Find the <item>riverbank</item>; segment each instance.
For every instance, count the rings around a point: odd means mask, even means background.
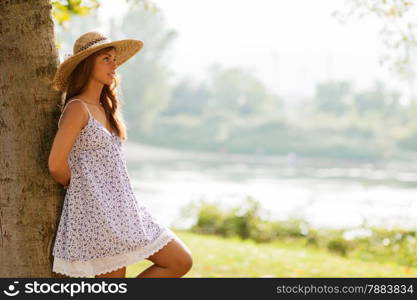
[[[193,267],[184,277],[304,277],[417,277],[417,268],[402,267],[395,264],[367,262],[355,259],[347,259],[323,250],[312,250],[296,244],[277,242],[262,244],[257,244],[249,240],[244,241],[237,238],[226,238],[213,235],[202,235],[187,231],[173,230],[178,236],[189,248],[193,255]],[[126,277],[134,277],[152,264],[149,260],[144,260],[128,267]]]

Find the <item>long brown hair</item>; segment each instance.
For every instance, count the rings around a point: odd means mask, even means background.
[[[122,104],[117,93],[117,88],[120,84],[120,79],[116,72],[116,76],[111,85],[104,84],[100,97],[100,101],[103,105],[107,119],[108,120],[116,135],[120,137],[122,141],[127,139],[126,127],[124,123],[122,115],[120,111],[121,104]],[[69,77],[69,82],[64,102],[61,109],[63,109],[67,103],[72,97],[81,93],[87,85],[88,81],[93,70],[95,58],[99,55],[116,48],[112,47],[107,47],[95,52],[79,63]]]

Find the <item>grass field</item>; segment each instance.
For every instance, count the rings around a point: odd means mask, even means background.
[[[203,235],[192,233],[187,231],[173,230],[178,236],[189,248],[193,255],[193,267],[184,277],[276,277],[417,277],[417,268],[412,268],[391,264],[381,264],[346,258],[321,250],[315,250],[292,244],[278,242],[267,244],[257,244],[251,241],[243,241],[237,238],[224,238],[212,235]],[[126,277],[134,277],[152,264],[149,260],[144,260],[128,267]]]

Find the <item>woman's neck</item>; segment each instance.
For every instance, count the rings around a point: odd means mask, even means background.
[[[90,104],[97,105],[101,105],[100,96],[103,88],[103,84],[102,83],[95,80],[90,80],[86,88],[85,89],[79,96],[83,97],[84,101]]]

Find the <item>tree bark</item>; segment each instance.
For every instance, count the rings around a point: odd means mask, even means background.
[[[0,277],[64,277],[52,272],[52,250],[65,191],[49,174],[48,165],[48,157],[57,128],[59,113],[59,107],[62,103],[61,93],[54,91],[50,85],[58,64],[59,59],[55,36],[51,0],[0,0],[0,153]]]

